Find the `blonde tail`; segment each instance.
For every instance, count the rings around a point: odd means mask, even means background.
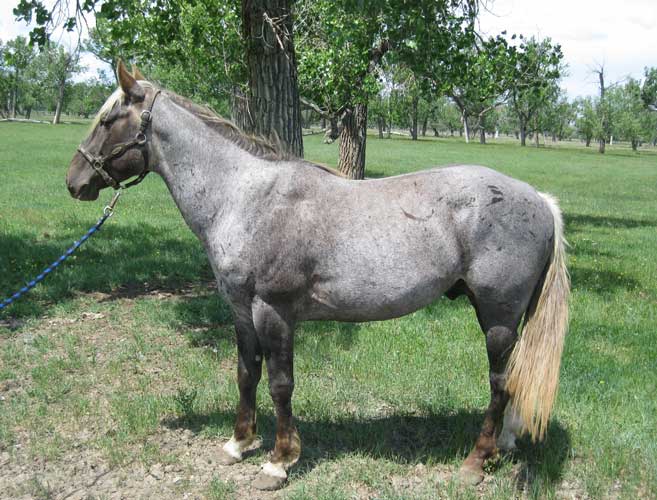
[[[527,312],[521,336],[510,357],[506,370],[506,386],[511,396],[513,408],[520,416],[523,422],[523,429],[529,432],[533,441],[543,439],[547,430],[548,422],[558,388],[559,373],[564,341],[568,326],[568,300],[570,292],[570,283],[566,263],[566,242],[563,235],[563,221],[557,201],[550,195],[540,193],[547,203],[554,218],[554,248],[540,290],[536,291]]]

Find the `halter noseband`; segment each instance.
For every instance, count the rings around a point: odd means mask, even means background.
[[[139,130],[132,141],[116,144],[110,153],[104,156],[91,154],[80,145],[77,150],[85,159],[94,171],[98,173],[106,184],[116,190],[130,187],[140,183],[146,176],[149,172],[148,167],[148,161],[145,159],[144,169],[135,180],[123,185],[112,176],[107,170],[110,161],[121,156],[127,151],[133,148],[143,146],[147,143],[146,131],[151,121],[154,103],[161,91],[157,90],[153,96],[148,109],[141,111],[141,120]]]

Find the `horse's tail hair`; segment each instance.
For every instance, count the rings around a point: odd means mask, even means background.
[[[506,386],[511,398],[513,408],[521,417],[523,424],[523,430],[528,431],[534,441],[543,439],[547,429],[549,418],[557,392],[561,359],[565,337],[568,327],[568,301],[570,293],[570,282],[566,264],[566,241],[563,234],[563,222],[561,212],[556,199],[547,194],[540,193],[549,207],[554,220],[554,244],[552,254],[527,310],[521,336],[510,356],[506,371]]]

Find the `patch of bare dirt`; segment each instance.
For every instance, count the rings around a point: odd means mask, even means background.
[[[43,497],[60,499],[81,500],[89,498],[128,499],[197,499],[206,498],[213,479],[231,483],[234,497],[266,500],[278,498],[282,492],[262,492],[251,488],[251,482],[260,469],[259,465],[244,463],[227,467],[217,463],[216,458],[223,442],[197,436],[188,430],[162,428],[154,443],[168,452],[168,462],[149,465],[137,462],[114,468],[96,451],[82,445],[75,454],[68,454],[55,462],[30,458],[20,446],[0,452],[0,498],[20,500]]]

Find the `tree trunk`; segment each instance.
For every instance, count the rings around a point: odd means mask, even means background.
[[[61,114],[64,100],[66,82],[65,78],[59,81],[58,88],[58,93],[55,114],[52,123],[55,125],[60,123]]]
[[[32,109],[31,107],[27,107],[25,111],[25,117],[28,121],[31,117],[31,113]]]
[[[367,104],[357,104],[346,110],[342,120],[343,127],[340,136],[340,145],[338,169],[349,178],[354,179],[364,179],[365,169],[365,158],[367,130]]]
[[[418,103],[419,99],[417,96],[412,98],[411,103],[410,130],[411,140],[418,140]]]
[[[535,133],[534,131],[535,137],[535,144],[538,149],[540,146],[540,134],[538,128],[538,120],[536,117],[534,120],[534,125]]]
[[[254,128],[249,106],[249,101],[239,86],[234,86],[231,95],[231,119],[235,125],[243,131],[249,133],[254,133]]]
[[[586,147],[590,147],[592,139],[592,137],[590,136],[586,136],[585,141],[585,143]]]
[[[604,139],[600,139],[599,142],[599,153],[604,154],[605,152],[606,146],[606,142]]]
[[[638,147],[638,141],[634,139],[631,142],[632,149],[633,151],[637,151]]]
[[[325,128],[324,143],[326,144],[330,144],[334,142],[340,135],[340,130],[338,124],[338,118],[334,115],[330,115],[329,120],[329,127]]]
[[[527,127],[525,122],[524,120],[520,120],[520,138],[521,146],[524,147],[526,146],[527,131]]]
[[[18,75],[18,70],[14,75],[14,85],[12,90],[11,101],[11,119],[15,119],[17,115],[17,105],[18,83],[19,76]]]
[[[437,128],[436,127],[432,127],[432,128],[434,132],[434,137],[439,137],[439,132]]]
[[[480,127],[480,144],[486,144],[486,138],[485,129],[482,127]]]
[[[287,151],[299,157],[303,157],[303,148],[295,50],[292,37],[293,25],[291,11],[292,0],[242,0],[242,24],[247,47],[246,54],[249,78],[250,99],[250,107],[255,133],[279,142]]]
[[[464,112],[462,112],[463,132],[463,136],[464,134],[466,144],[469,143],[469,132],[468,128],[467,117]]]
[[[380,139],[384,139],[384,135],[385,123],[383,117],[379,116],[377,119],[379,140]]]
[[[426,134],[428,126],[428,116],[425,116],[422,122],[421,133],[422,137],[426,137]]]

